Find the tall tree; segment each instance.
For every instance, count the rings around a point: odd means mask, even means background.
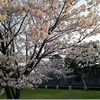
[[[5,89],[7,96],[8,99],[19,99],[20,97],[20,88],[33,87],[34,82],[35,83],[41,83],[41,77],[34,77],[30,76],[30,74],[38,65],[41,60],[45,57],[46,57],[52,53],[58,52],[62,49],[66,49],[71,41],[74,40],[74,43],[78,43],[82,41],[85,38],[98,33],[100,21],[98,6],[100,2],[96,0],[93,2],[90,0],[86,0],[86,4],[82,5],[79,7],[75,6],[80,1],[76,0],[25,0],[0,0],[0,85]],[[80,37],[75,40],[73,39],[77,34]],[[84,15],[87,10],[88,14],[86,16]],[[65,39],[61,39],[65,36],[63,35],[67,35]]]

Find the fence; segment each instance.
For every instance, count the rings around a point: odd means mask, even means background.
[[[73,89],[80,90],[84,90],[84,86],[70,86],[72,85],[66,86],[58,86],[60,85],[53,86],[45,85],[41,85],[43,86],[38,86],[38,88],[53,89],[62,89],[75,90]],[[88,87],[88,90],[100,90],[100,87]]]

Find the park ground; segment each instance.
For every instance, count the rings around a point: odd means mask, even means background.
[[[100,99],[100,91],[96,91],[88,90],[90,91],[78,90],[69,90],[63,89],[65,90],[61,89],[57,89],[59,90],[53,89],[24,89],[23,91],[22,89],[21,98],[22,99]],[[5,93],[2,95],[0,95],[0,99],[6,99],[6,97]]]

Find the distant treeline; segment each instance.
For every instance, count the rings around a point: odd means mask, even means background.
[[[81,81],[80,77],[75,77],[67,78],[63,78],[57,79],[55,76],[52,80],[44,81],[43,82],[40,86],[45,86],[45,85],[53,87],[57,86],[57,85],[61,87],[72,85],[70,86],[83,86],[83,82]],[[85,77],[85,81],[88,87],[100,87],[100,75],[87,75],[89,76]]]

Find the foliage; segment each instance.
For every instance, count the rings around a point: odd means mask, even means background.
[[[77,45],[73,48],[74,47],[70,48],[70,49],[66,57],[65,62],[66,65],[65,66],[70,68],[73,69],[73,74],[77,76],[76,79],[77,81],[81,81],[81,79],[83,83],[85,88],[87,89],[87,86],[85,81],[85,77],[89,75],[90,74],[94,75],[94,71],[92,70],[94,69],[98,69],[99,71],[100,63],[100,50],[99,52],[100,48],[100,41],[96,41],[92,42],[92,41],[88,43],[84,43]],[[99,74],[97,73],[95,73],[95,74]]]
[[[100,41],[90,41],[89,43],[85,43],[85,42],[75,46],[75,47],[70,48],[70,49],[67,55],[66,54],[65,64],[68,68],[69,66],[73,69],[77,68],[76,67],[81,69],[85,69],[84,73],[85,71],[87,73],[91,70],[92,66],[96,67],[97,65],[99,68],[100,62],[100,50],[99,52],[100,48]]]

